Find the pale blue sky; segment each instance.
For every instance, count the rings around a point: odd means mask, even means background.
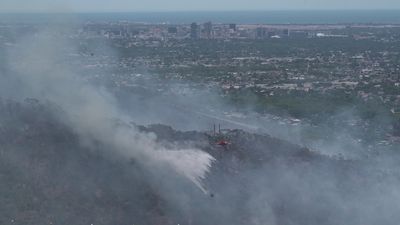
[[[400,0],[144,0],[54,0],[0,0],[0,12],[94,12],[121,12],[144,11],[199,11],[216,10],[220,11],[241,10],[288,10],[321,9],[400,9]]]

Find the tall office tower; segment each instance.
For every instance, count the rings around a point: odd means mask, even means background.
[[[205,23],[204,24],[204,37],[208,39],[211,39],[213,34],[212,35],[213,30],[212,28],[212,24],[211,22],[207,22]]]
[[[191,24],[191,28],[190,37],[193,39],[197,39],[198,37],[198,28],[199,30],[197,23],[195,23],[195,22]]]
[[[230,29],[234,31],[236,31],[236,24],[232,24],[234,23],[230,24],[229,25],[229,29]]]
[[[256,27],[256,39],[261,39],[265,38],[266,34],[266,29],[262,27],[258,27],[257,29]]]

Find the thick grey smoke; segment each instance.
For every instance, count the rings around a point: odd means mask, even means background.
[[[400,198],[398,174],[399,174],[398,159],[394,154],[386,154],[376,158],[361,161],[339,160],[303,152],[285,155],[286,145],[277,151],[276,140],[269,139],[265,142],[259,142],[251,135],[246,139],[237,140],[235,151],[226,151],[217,148],[221,160],[213,165],[210,180],[206,180],[207,186],[202,184],[215,158],[196,148],[189,147],[182,149],[173,144],[166,145],[159,143],[155,134],[142,132],[129,124],[132,120],[139,123],[167,122],[186,129],[212,129],[212,123],[223,123],[223,127],[240,128],[255,132],[267,132],[289,140],[302,143],[301,131],[309,126],[292,126],[281,128],[266,118],[257,118],[256,114],[249,113],[246,117],[224,113],[233,110],[220,102],[216,94],[212,93],[189,96],[172,100],[167,97],[147,98],[145,100],[131,101],[129,105],[137,110],[134,116],[120,109],[118,100],[106,89],[91,85],[81,75],[78,68],[70,68],[65,55],[76,52],[75,45],[62,38],[53,37],[53,30],[51,35],[46,32],[39,33],[35,36],[23,38],[7,53],[4,62],[8,71],[0,77],[1,92],[2,96],[17,98],[33,97],[44,101],[48,100],[61,106],[66,115],[58,118],[78,134],[83,145],[92,146],[96,142],[100,142],[109,149],[108,153],[123,158],[132,159],[149,172],[149,179],[172,180],[172,183],[162,183],[160,189],[169,194],[167,198],[175,200],[186,215],[178,215],[184,217],[197,216],[195,224],[358,224],[397,224]],[[315,145],[318,150],[329,155],[352,152],[348,155],[357,155],[362,149],[360,144],[349,145],[334,138],[330,146],[323,144]],[[195,198],[201,192],[196,190],[185,196],[181,196],[179,178],[194,184],[203,191],[215,194],[215,198]],[[345,113],[345,118],[353,118],[352,113]],[[254,154],[257,158],[252,161],[246,159]],[[180,116],[187,113],[192,114],[186,119]],[[263,159],[266,164],[258,165],[259,159]],[[203,108],[210,104],[214,111]],[[345,129],[340,136],[347,136]]]
[[[196,84],[188,82],[184,83],[172,82],[169,83],[163,82],[166,87],[161,94],[154,96],[146,96],[146,92],[137,95],[129,93],[120,94],[121,107],[137,120],[145,124],[150,124],[157,123],[166,124],[180,130],[197,130],[208,131],[212,130],[214,124],[220,124],[223,129],[240,129],[254,133],[263,133],[307,147],[322,154],[335,157],[343,157],[347,159],[357,159],[364,157],[370,153],[372,147],[367,147],[368,145],[362,142],[360,136],[367,131],[363,127],[354,124],[361,123],[362,119],[355,113],[353,109],[342,109],[322,122],[317,126],[313,125],[307,120],[300,121],[288,116],[280,116],[269,114],[262,114],[258,113],[250,106],[238,109],[237,107],[228,104],[221,96],[221,92],[213,88],[204,89],[196,88]],[[160,82],[148,75],[148,80],[144,82],[141,80],[142,87],[146,87],[151,90],[153,84]],[[387,118],[380,118],[379,123],[384,123]],[[139,108],[129,106],[142,105]]]
[[[2,76],[1,81],[2,85],[19,87],[13,91],[8,90],[4,95],[24,97],[30,97],[53,102],[60,106],[66,113],[66,118],[60,118],[62,122],[69,126],[78,133],[83,143],[89,144],[94,141],[100,141],[114,153],[129,159],[133,159],[149,170],[164,165],[192,182],[205,192],[202,182],[211,166],[213,159],[210,155],[198,149],[169,149],[157,143],[155,134],[139,132],[134,126],[122,126],[115,125],[115,119],[125,124],[131,123],[131,118],[119,110],[113,96],[103,89],[95,87],[84,81],[81,76],[70,69],[64,61],[65,54],[74,49],[74,45],[61,38],[53,36],[46,32],[37,33],[34,37],[26,37],[17,42],[17,47],[11,49],[7,56],[7,60],[12,77]]]

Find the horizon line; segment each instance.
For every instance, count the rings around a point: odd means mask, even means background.
[[[316,12],[320,11],[324,12],[329,11],[366,11],[364,12],[371,11],[400,11],[400,8],[383,8],[379,9],[252,9],[234,10],[236,9],[228,10],[222,10],[218,9],[214,10],[190,10],[192,9],[184,10],[147,10],[117,11],[119,10],[111,11],[73,11],[69,12],[61,11],[16,11],[12,12],[0,11],[0,14],[78,14],[85,13],[89,14],[94,13],[149,13],[224,13],[247,12]]]

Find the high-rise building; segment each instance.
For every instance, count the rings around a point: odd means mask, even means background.
[[[290,36],[290,32],[289,29],[284,29],[283,32],[283,36],[285,37],[289,37]]]
[[[208,39],[212,38],[212,33],[213,31],[212,24],[211,22],[207,22],[203,24],[204,28],[204,37]]]
[[[197,39],[198,37],[198,28],[199,30],[198,24],[194,22],[195,23],[192,23],[190,27],[191,27],[190,36],[192,39]]]
[[[262,27],[258,27],[257,29],[256,27],[256,38],[258,39],[262,39],[266,37],[266,29]]]
[[[230,24],[229,25],[229,29],[230,29],[234,31],[236,31],[236,24],[232,24],[234,23]]]

